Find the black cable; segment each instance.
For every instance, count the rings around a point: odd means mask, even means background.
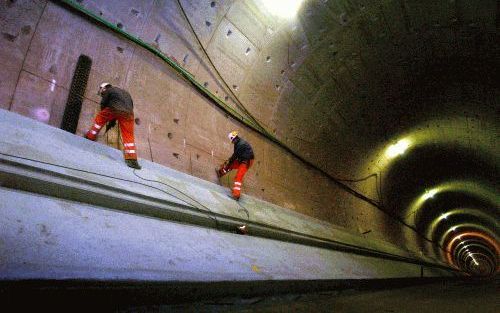
[[[377,194],[378,199],[378,203],[382,206],[383,206],[382,192],[382,173],[380,172],[378,173],[373,173],[369,175],[362,178],[356,179],[344,179],[338,178],[337,177],[338,181],[345,182],[349,182],[353,183],[362,182],[367,180],[373,177],[375,178],[375,186]]]
[[[176,1],[186,21],[190,28],[192,33],[197,41],[200,48],[203,52],[209,63],[216,73],[219,78],[234,98],[236,100],[235,103],[250,119],[254,121],[257,126],[262,129],[265,133],[270,134],[260,123],[246,108],[239,99],[234,93],[223,77],[220,73],[208,54],[208,53],[201,42],[188,17],[182,5],[179,0]]]
[[[250,221],[250,215],[248,209],[247,209],[238,201],[236,201],[241,208],[242,209],[238,209],[238,212],[243,211],[246,213],[248,221]]]
[[[142,177],[136,173],[137,169],[133,169],[133,174],[137,177],[143,180],[150,182],[161,184],[170,188],[178,192],[197,203],[198,204],[202,207],[206,209],[206,211],[211,212],[209,213],[215,214],[214,212],[197,200],[191,197],[185,193],[178,189],[170,185],[160,181],[154,180],[149,179]],[[216,228],[219,229],[219,223],[216,217],[215,216],[211,216],[209,215],[210,218],[213,218],[216,224]],[[187,202],[175,196],[174,197],[185,202]],[[166,193],[173,196],[172,194],[168,193],[169,192],[163,191]],[[196,207],[196,206],[190,203],[192,205]]]
[[[365,181],[373,177],[375,178],[375,186],[377,194],[378,201],[377,202],[381,205],[382,205],[381,186],[380,182],[379,184],[379,179],[381,179],[381,178],[379,173],[373,173],[369,175],[362,178],[356,179],[346,179],[336,178],[341,182],[347,182],[356,183]]]
[[[375,173],[373,173],[365,177],[358,179],[342,179],[338,178],[339,181],[348,182],[360,182],[365,181],[372,177],[377,177],[377,174]]]
[[[379,172],[377,177],[378,179],[378,186],[377,190],[380,204],[383,206],[384,206],[384,200],[382,196],[383,193],[382,192],[383,185],[382,178],[382,172]]]
[[[6,156],[39,163],[80,172],[113,179],[119,180],[136,184],[147,187],[152,188],[159,191],[171,196],[183,202],[191,205],[200,212],[206,213],[208,212],[207,216],[215,221],[218,230],[219,223],[216,217],[209,214],[215,214],[210,209],[203,205],[202,205],[207,211],[203,210],[196,206],[186,201],[173,194],[159,188],[136,181],[104,174],[94,172],[75,168],[63,165],[33,159],[25,157],[18,156],[0,152],[0,154]],[[188,198],[195,201],[195,202],[200,203],[196,200],[187,195],[183,192],[171,186],[158,181],[150,180],[141,177],[136,174],[134,168],[134,175],[146,181],[150,181],[157,182],[164,185],[168,186],[173,189],[184,195]]]

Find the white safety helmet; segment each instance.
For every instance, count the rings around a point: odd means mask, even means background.
[[[111,86],[111,84],[106,82],[100,84],[98,94],[100,95],[105,88],[109,86]]]
[[[238,132],[237,131],[233,131],[228,134],[228,138],[232,141],[238,136]]]

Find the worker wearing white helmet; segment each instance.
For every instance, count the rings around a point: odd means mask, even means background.
[[[232,195],[235,200],[239,200],[241,194],[241,190],[244,177],[249,168],[253,165],[254,159],[254,153],[252,148],[250,144],[246,141],[240,137],[237,131],[233,131],[228,134],[228,137],[234,145],[234,151],[231,157],[223,164],[221,166],[217,173],[219,177],[223,176],[228,172],[233,169],[237,169],[237,173],[234,181],[232,191]]]
[[[106,130],[117,121],[119,125],[124,148],[124,153],[125,163],[130,167],[137,169],[141,169],[141,167],[137,161],[137,154],[134,136],[134,122],[133,102],[130,94],[126,91],[120,88],[112,86],[110,83],[102,83],[99,87],[98,94],[102,97],[101,104],[101,110],[95,118],[93,127],[86,133],[85,138],[95,141],[99,132],[103,126],[107,123]]]

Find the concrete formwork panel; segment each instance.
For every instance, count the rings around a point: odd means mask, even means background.
[[[255,7],[255,1],[236,1],[228,12],[226,18],[239,30],[245,34],[245,35],[257,51],[253,51],[257,56],[258,53],[265,45],[267,38],[273,35],[273,31],[272,30],[273,26],[269,18],[262,14],[259,9]],[[249,51],[249,56],[253,52]]]
[[[207,47],[215,33],[218,26],[223,18],[227,13],[227,12],[233,4],[238,1],[231,0],[213,1],[202,1],[182,0],[181,3],[193,27],[204,47]],[[179,5],[175,4],[173,5],[177,6]]]
[[[34,37],[29,51],[26,57],[25,69],[49,81],[55,80],[57,84],[69,89],[76,61],[81,54],[89,56],[93,61],[86,97],[97,101],[101,101],[96,92],[98,86],[103,80],[118,85],[123,85],[125,81],[127,68],[132,56],[131,44],[119,38],[115,35],[98,28],[54,3],[49,2],[45,12],[38,26],[38,30]],[[123,48],[121,53],[117,47]]]
[[[207,52],[212,58],[216,67],[223,76],[235,80],[229,82],[235,84],[241,82],[241,79],[236,79],[237,75],[243,75],[237,72],[235,73],[231,71],[231,65],[240,67],[241,72],[247,70],[255,61],[259,53],[256,46],[227,19],[222,19],[218,26],[218,27],[207,48]],[[229,64],[223,63],[226,61],[230,62]],[[238,71],[238,68],[233,69]]]
[[[62,116],[68,94],[67,90],[56,85],[55,81],[48,81],[39,77],[23,71],[19,79],[17,92],[15,93],[11,109],[13,111],[41,122],[57,127],[61,126]]]
[[[12,100],[23,64],[38,22],[41,16],[45,6],[45,1],[36,2],[32,1],[23,1],[16,4],[9,2],[4,2],[0,4],[0,27],[1,31],[0,44],[0,75],[2,83],[0,85],[0,107],[6,109],[10,107]]]
[[[154,1],[151,0],[138,2],[131,0],[121,1],[116,3],[112,2],[91,1],[82,1],[82,5],[91,10],[96,12],[102,17],[110,20],[114,24],[134,34],[140,34],[145,24],[149,17],[149,15],[152,11]]]

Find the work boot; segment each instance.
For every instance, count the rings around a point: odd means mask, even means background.
[[[84,138],[89,140],[92,141],[96,141],[96,139],[92,139],[86,136],[88,135],[86,134],[85,133]]]
[[[137,160],[133,159],[125,159],[125,162],[127,165],[128,166],[135,169],[139,169],[139,171],[142,167],[138,164]]]
[[[238,227],[236,228],[238,228],[238,232],[241,234],[245,235],[248,234],[248,230],[246,225],[242,225]]]

